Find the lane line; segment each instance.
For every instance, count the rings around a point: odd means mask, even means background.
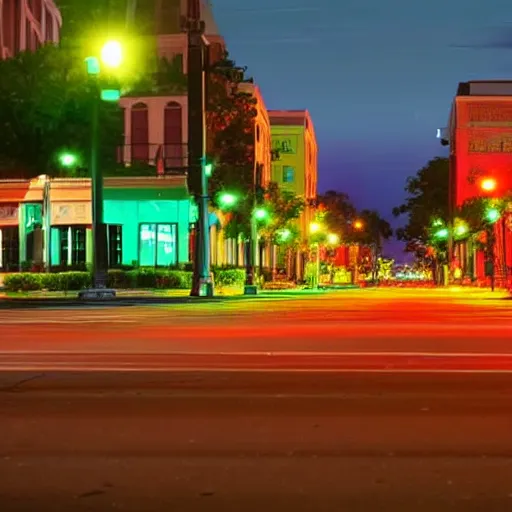
[[[52,350],[0,350],[0,355],[4,356],[39,355],[49,355],[78,357],[91,355],[103,357],[121,356],[131,358],[144,356],[153,358],[178,356],[205,357],[241,357],[245,356],[252,357],[256,356],[279,357],[319,357],[396,357],[421,357],[444,358],[459,358],[463,357],[474,358],[484,358],[495,357],[512,358],[512,346],[510,353],[494,352],[440,352],[408,351],[360,351],[356,352],[350,351],[229,351],[208,352],[200,351],[145,352],[125,352],[72,351]]]
[[[215,368],[192,367],[166,368],[141,367],[135,368],[114,367],[95,368],[71,367],[49,367],[39,368],[12,366],[4,366],[0,365],[0,372],[14,372],[18,373],[44,370],[45,371],[59,373],[102,373],[106,372],[117,373],[229,373],[363,373],[386,374],[398,373],[441,374],[512,374],[512,369],[435,369],[431,368],[413,369],[346,369],[342,368],[336,369],[320,369],[316,368],[312,369],[281,369],[271,368],[267,369],[259,368],[225,368],[221,367]]]

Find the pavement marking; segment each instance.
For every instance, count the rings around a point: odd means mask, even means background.
[[[110,357],[114,356],[135,357],[146,356],[156,358],[160,356],[167,357],[179,356],[206,357],[224,357],[228,356],[238,357],[245,356],[252,357],[256,356],[279,357],[310,357],[314,358],[327,357],[418,357],[445,358],[484,358],[495,357],[512,358],[512,347],[510,353],[496,352],[450,352],[396,351],[377,352],[373,351],[362,352],[342,351],[220,351],[216,352],[198,351],[192,351],[146,352],[133,352],[121,351],[109,352],[93,350],[70,351],[54,350],[0,350],[0,355],[8,356],[27,355],[48,355],[80,357],[81,356],[90,355]]]
[[[414,373],[425,374],[512,374],[512,369],[396,369],[346,369],[342,368],[336,369],[291,369],[271,368],[267,369],[259,368],[226,368],[220,367],[216,368],[192,367],[166,368],[142,367],[133,368],[127,367],[106,367],[90,368],[77,366],[59,367],[53,367],[49,366],[41,367],[19,366],[0,365],[0,372],[22,372],[41,371],[65,373],[75,372],[82,373],[101,373],[105,372],[118,373],[231,373],[357,373],[386,374],[399,373],[410,374]]]

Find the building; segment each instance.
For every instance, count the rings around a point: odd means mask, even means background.
[[[472,81],[460,83],[452,105],[448,128],[439,132],[442,144],[450,146],[450,201],[453,211],[469,199],[478,197],[501,198],[512,192],[512,81]],[[506,211],[494,227],[496,240],[495,247],[495,270],[498,280],[504,281],[510,278],[512,270],[512,230],[511,213]],[[470,239],[455,242],[453,257],[460,263],[463,274],[476,279],[485,279],[485,255]],[[492,190],[486,190],[485,182],[493,183]]]
[[[271,125],[267,109],[261,91],[258,86],[252,83],[240,83],[239,88],[240,92],[250,94],[255,101],[256,115],[254,119],[253,135],[254,139],[254,176],[260,186],[266,188],[272,179]],[[213,264],[245,265],[247,256],[245,244],[242,240],[224,239],[222,231],[217,229],[212,234],[211,240],[214,245],[212,249],[212,260]],[[264,251],[258,251],[256,265],[267,267],[271,266],[271,248],[267,247]],[[220,213],[218,218],[223,219]]]
[[[269,115],[271,126],[272,150],[275,156],[272,166],[272,172],[271,181],[276,182],[281,188],[305,199],[306,207],[300,221],[300,226],[304,242],[308,236],[309,224],[314,220],[315,202],[317,197],[318,149],[313,122],[307,110],[298,110],[284,111],[270,110]],[[299,254],[297,260],[296,273],[299,278],[303,266],[302,255]]]
[[[120,150],[120,158],[126,166],[135,163],[144,163],[156,166],[158,158],[162,157],[162,167],[171,171],[184,171],[187,166],[188,104],[186,90],[170,95],[127,96],[121,99],[120,104],[125,113],[125,138],[124,145]],[[187,72],[187,34],[181,30],[180,20],[186,13],[186,0],[156,0],[154,13],[155,19],[154,29],[157,42],[157,56],[171,62],[176,59],[182,62],[183,73]],[[225,43],[216,26],[209,1],[201,0],[202,15],[205,22],[205,34],[210,44],[212,60],[217,61],[224,51]]]
[[[46,42],[58,43],[62,20],[60,13],[53,0],[0,0],[0,58],[9,58],[22,51],[34,51]]]
[[[33,180],[12,180],[0,181],[0,272],[11,272],[25,269],[49,267],[53,269],[82,268],[92,262],[92,229],[91,184],[89,179],[52,179],[42,176]],[[111,268],[123,266],[166,267],[189,262],[190,224],[194,214],[186,183],[186,176],[105,178],[104,191],[104,218],[107,225],[108,261]]]

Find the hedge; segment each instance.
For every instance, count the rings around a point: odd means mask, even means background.
[[[192,284],[192,272],[179,270],[140,269],[134,270],[112,270],[108,271],[108,279],[107,286],[116,289],[135,289],[140,288],[167,289],[190,289]],[[49,273],[18,273],[6,275],[4,279],[4,288],[8,291],[37,291],[41,290],[56,291],[76,291],[92,286],[92,277],[89,272],[71,271],[73,272]],[[242,286],[245,280],[245,271],[241,269],[213,269],[215,286]]]

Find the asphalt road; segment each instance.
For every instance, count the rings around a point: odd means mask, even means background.
[[[72,307],[0,310],[0,370],[29,370],[38,371],[69,370],[150,371],[187,370],[291,370],[354,371],[479,370],[512,370],[512,300],[501,300],[500,295],[464,290],[425,290],[355,290],[275,300],[261,298],[202,303],[143,306]]]
[[[45,510],[51,512],[121,510],[137,512],[170,511],[283,510],[306,511],[452,511],[509,510],[512,506],[512,375],[485,374],[401,374],[193,372],[149,373],[50,373],[39,375],[0,373],[0,508],[1,512]]]
[[[349,290],[319,296],[148,306],[69,307],[2,310],[0,314],[0,511],[15,511],[221,511],[232,510],[369,511],[509,510],[512,506],[512,303],[496,295],[458,290]]]

